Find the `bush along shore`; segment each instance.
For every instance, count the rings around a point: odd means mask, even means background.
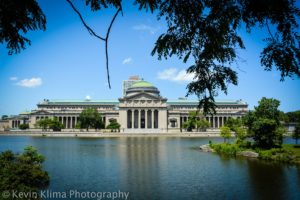
[[[268,149],[255,148],[255,146],[254,145],[248,146],[244,146],[239,144],[233,143],[232,144],[228,143],[211,143],[210,141],[210,144],[208,144],[200,146],[200,150],[204,151],[205,152],[215,152],[219,154],[224,155],[235,157],[240,156],[244,157],[262,159],[262,160],[275,161],[292,164],[296,164],[296,165],[300,166],[300,145],[287,144],[283,144],[281,147],[277,147]]]

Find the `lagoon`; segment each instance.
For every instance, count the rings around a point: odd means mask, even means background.
[[[164,200],[175,199],[300,199],[300,169],[296,167],[278,163],[242,158],[230,158],[211,153],[199,152],[198,147],[203,144],[207,144],[209,140],[216,142],[222,142],[223,138],[194,138],[172,137],[127,137],[105,138],[81,138],[10,136],[0,136],[0,151],[10,149],[16,152],[22,151],[25,146],[32,145],[47,158],[43,167],[49,172],[51,180],[48,190],[60,192],[67,192],[71,190],[76,190],[84,192],[115,192],[120,191],[129,192],[129,199],[160,199]],[[290,143],[292,139],[285,139],[285,143]]]

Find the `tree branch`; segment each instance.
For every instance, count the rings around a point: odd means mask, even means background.
[[[123,15],[122,7],[121,4],[114,16],[113,15],[112,21],[111,21],[106,33],[106,37],[104,38],[98,35],[94,32],[92,28],[91,28],[87,25],[79,11],[77,10],[71,1],[72,0],[66,0],[70,5],[72,8],[78,15],[83,24],[91,35],[94,36],[99,39],[105,42],[105,47],[106,63],[107,77],[109,88],[110,90],[111,88],[110,80],[109,69],[109,65],[108,48],[108,41],[111,29],[114,22],[119,12],[121,11],[122,15]]]
[[[66,0],[70,5],[72,8],[78,15],[83,24],[91,35],[94,36],[103,41],[107,40],[106,39],[98,35],[87,25],[79,11],[78,11],[70,0]]]
[[[273,35],[270,30],[268,23],[267,19],[266,22],[267,29],[274,43],[275,39]]]
[[[105,42],[105,47],[106,59],[106,63],[107,77],[110,90],[111,89],[110,80],[109,69],[109,65],[108,50],[108,41],[110,32],[113,24],[119,12],[122,10],[121,7],[120,7],[115,14],[108,28],[106,35]]]

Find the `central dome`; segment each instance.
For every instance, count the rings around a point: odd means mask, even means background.
[[[134,83],[131,87],[128,88],[126,92],[126,96],[129,96],[134,95],[138,93],[144,93],[142,92],[153,94],[151,95],[159,96],[159,90],[152,84],[146,81],[142,81],[144,80]]]
[[[154,87],[151,83],[144,81],[140,81],[138,82],[133,84],[130,88],[147,87]]]

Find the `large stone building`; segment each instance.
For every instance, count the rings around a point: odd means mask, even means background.
[[[35,123],[41,119],[56,117],[59,121],[63,123],[66,129],[74,129],[80,113],[86,108],[92,107],[97,109],[101,113],[106,125],[108,124],[110,119],[114,118],[120,123],[121,127],[120,131],[128,133],[138,133],[145,132],[149,133],[162,132],[175,132],[182,131],[183,124],[188,118],[189,112],[197,110],[198,100],[189,100],[182,98],[175,100],[169,100],[161,96],[159,90],[155,86],[148,82],[141,80],[136,81],[127,88],[123,97],[116,100],[92,100],[88,98],[84,100],[51,100],[45,99],[41,102],[37,104],[37,109],[9,120],[12,128],[16,127],[21,123],[29,123],[30,128],[34,128]],[[216,115],[212,116],[205,116],[206,120],[209,121],[211,129],[217,129],[223,125],[229,117],[238,118],[244,115],[247,111],[248,105],[240,99],[235,101],[217,101]]]

